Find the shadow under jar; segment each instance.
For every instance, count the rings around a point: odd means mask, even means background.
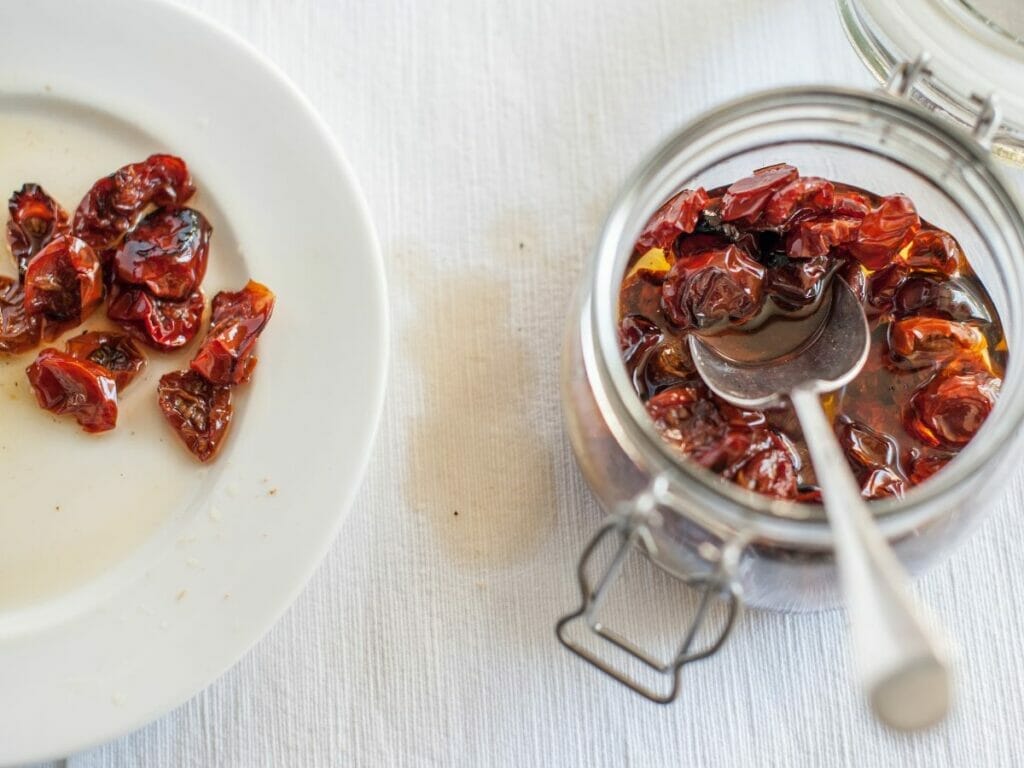
[[[681,666],[709,655],[722,645],[741,604],[786,611],[806,611],[834,607],[840,598],[830,530],[821,507],[773,499],[745,489],[686,459],[660,438],[626,370],[619,343],[619,291],[639,234],[656,209],[682,188],[725,186],[758,168],[786,162],[802,172],[881,194],[903,193],[913,200],[922,219],[954,235],[1000,316],[1009,351],[1003,384],[993,412],[973,439],[949,465],[901,498],[871,502],[881,530],[911,575],[946,557],[998,498],[993,477],[1015,453],[1024,411],[1024,378],[1014,347],[1024,329],[1024,219],[982,140],[895,95],[838,88],[812,87],[755,94],[710,111],[672,136],[629,181],[610,214],[582,282],[570,320],[563,358],[563,411],[578,464],[600,504],[610,515],[583,553],[579,567],[582,605],[558,624],[559,638],[573,651],[650,699],[667,703],[677,696]],[[638,547],[654,564],[701,591],[701,599],[676,656],[664,661],[600,624],[595,612],[626,554]],[[569,626],[584,620],[594,634],[670,679],[668,692],[653,690],[606,660],[606,655],[570,637]],[[708,605],[719,598],[728,605],[728,618],[709,646],[695,647]],[[589,579],[600,540],[616,539],[619,550],[598,579]]]

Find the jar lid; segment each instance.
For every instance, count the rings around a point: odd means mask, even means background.
[[[911,62],[922,62],[908,95],[923,106],[943,114],[977,133],[982,139],[990,142],[993,154],[1016,165],[1024,166],[1024,2],[1015,0],[837,0],[847,34],[863,61],[881,82],[890,82]]]

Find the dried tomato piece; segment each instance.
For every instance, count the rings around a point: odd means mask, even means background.
[[[7,225],[7,241],[18,268],[19,278],[24,275],[28,262],[56,236],[69,233],[68,214],[39,184],[29,183],[23,185],[20,190],[14,192],[9,201],[10,218]]]
[[[693,232],[701,212],[710,200],[702,187],[695,190],[684,190],[668,200],[650,219],[637,241],[637,251],[644,252],[651,248],[658,248],[668,251],[680,234]]]
[[[165,350],[179,348],[190,342],[198,332],[204,308],[204,298],[201,291],[196,290],[183,301],[174,301],[155,297],[143,288],[126,287],[116,283],[112,289],[107,311],[109,318],[117,322],[136,337],[156,348]]]
[[[647,398],[668,388],[690,383],[696,379],[696,371],[686,345],[673,339],[656,345],[643,353],[632,374],[634,386],[642,397]]]
[[[35,393],[40,407],[58,415],[72,414],[86,432],[100,432],[113,429],[116,425],[118,409],[116,384],[108,371],[95,363],[79,359],[55,349],[49,348],[41,351],[37,358],[27,369],[28,378]]]
[[[797,470],[789,452],[779,447],[772,447],[757,452],[743,464],[734,477],[735,482],[745,488],[767,495],[782,499],[795,499],[798,495],[798,483]]]
[[[862,423],[847,419],[841,422],[837,429],[839,442],[854,470],[867,470],[895,465],[898,457],[898,447],[894,438],[887,434],[877,431]]]
[[[721,218],[726,222],[741,219],[751,221],[756,218],[775,191],[795,180],[799,174],[796,168],[787,164],[778,164],[757,170],[750,176],[740,180],[729,186],[723,196]]]
[[[870,196],[862,192],[848,188],[841,188],[834,191],[833,211],[838,215],[847,216],[859,219],[863,219],[874,206]]]
[[[619,327],[619,340],[620,348],[627,363],[633,361],[641,354],[648,350],[661,339],[662,335],[661,329],[652,321],[642,315],[636,314],[628,314],[621,321]]]
[[[144,161],[124,166],[112,174],[97,181],[82,200],[75,213],[73,224],[74,233],[98,251],[104,251],[116,245],[122,235],[134,226],[147,205],[168,206],[182,205],[194,194],[195,190],[186,163],[178,157],[164,154],[154,154]]]
[[[800,220],[795,223],[787,234],[785,250],[788,256],[794,259],[808,259],[826,255],[834,248],[850,242],[856,238],[861,222],[854,217],[833,215],[822,215]]]
[[[911,460],[909,475],[910,482],[914,485],[920,484],[935,474],[946,466],[950,462],[952,457],[932,454],[933,455],[918,455]]]
[[[758,313],[763,303],[763,282],[766,269],[737,246],[731,245],[724,249],[706,251],[676,262],[663,282],[661,300],[662,308],[669,320],[678,328],[704,330],[727,322],[738,323],[748,320]]]
[[[970,441],[988,416],[995,404],[1001,380],[985,372],[978,371],[970,373],[941,373],[913,394],[903,414],[904,425],[907,431],[927,445],[948,450],[960,449]]]
[[[656,394],[645,404],[656,428],[663,440],[703,467],[732,476],[752,454],[777,444],[769,430],[755,425],[765,424],[764,414],[756,411],[747,411],[716,402],[702,384],[675,387]]]
[[[917,231],[920,227],[920,220],[913,202],[904,195],[893,195],[882,198],[878,206],[872,209],[862,220],[856,239],[847,245],[850,253],[869,269],[880,269],[893,261],[896,255]]]
[[[845,281],[857,297],[861,304],[867,303],[867,279],[864,271],[860,264],[855,260],[848,258],[838,272],[839,277]]]
[[[114,332],[87,332],[66,340],[65,349],[67,353],[78,359],[88,361],[104,368],[115,381],[118,392],[123,391],[146,366],[147,360],[143,353],[129,336]]]
[[[212,383],[193,371],[177,371],[162,375],[158,387],[158,402],[164,416],[191,453],[203,462],[212,459],[221,448],[230,426],[233,413],[230,388]]]
[[[936,365],[966,353],[980,353],[987,346],[986,338],[980,329],[969,324],[931,317],[906,317],[892,322],[889,327],[888,338],[890,353],[896,360],[911,366]]]
[[[955,239],[947,232],[931,229],[917,231],[909,245],[900,256],[900,262],[911,271],[918,273],[933,273],[950,277],[957,274],[961,263],[965,263],[961,249]]]
[[[211,228],[204,216],[191,208],[159,208],[144,217],[134,229],[128,233],[116,252],[113,262],[116,278],[123,283],[146,287],[153,296],[181,301],[198,288],[206,272]]]
[[[770,268],[767,272],[764,284],[764,291],[774,298],[779,305],[785,309],[795,309],[808,305],[817,299],[824,287],[828,275],[833,265],[832,260],[824,255],[807,260],[789,262],[783,266]]]
[[[214,297],[212,305],[211,330],[190,364],[190,368],[216,384],[240,384],[249,380],[257,362],[253,354],[259,337],[271,317],[276,297],[266,286],[251,280],[239,292],[220,292]]]
[[[39,343],[42,331],[39,316],[26,312],[25,307],[23,286],[14,279],[0,275],[0,352],[9,353],[18,353],[33,348]]]
[[[24,283],[26,311],[62,323],[77,324],[87,317],[103,299],[103,289],[100,263],[92,249],[83,241],[75,237],[60,235],[49,242],[29,263],[26,270]]]
[[[764,208],[761,222],[768,226],[781,226],[800,213],[829,211],[833,208],[835,188],[831,181],[817,177],[800,177],[779,188],[772,194]]]
[[[907,278],[907,273],[901,265],[891,265],[870,274],[867,280],[867,301],[870,306],[882,312],[887,311],[892,308],[895,295]]]
[[[892,311],[897,318],[924,314],[964,322],[991,323],[993,318],[989,310],[968,284],[957,278],[946,279],[929,275],[911,276],[901,283],[892,298]]]
[[[902,498],[906,489],[906,482],[890,467],[880,467],[867,472],[861,480],[861,495],[868,500],[893,497]]]

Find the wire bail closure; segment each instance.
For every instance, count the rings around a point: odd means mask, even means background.
[[[892,95],[904,98],[911,98],[911,93],[917,84],[926,78],[932,77],[934,73],[930,66],[931,55],[926,51],[922,51],[912,62],[903,61],[893,69],[884,86],[884,90]],[[991,150],[994,138],[1002,123],[1002,111],[996,94],[992,92],[985,95],[971,93],[971,102],[978,107],[978,114],[970,133],[979,144],[987,150]]]
[[[648,554],[655,555],[657,548],[649,526],[660,522],[657,507],[667,498],[667,480],[659,475],[647,488],[608,517],[583,550],[576,570],[582,599],[578,609],[560,619],[556,626],[556,635],[563,646],[614,679],[653,702],[661,704],[671,703],[679,696],[682,666],[714,655],[726,641],[742,608],[741,586],[735,577],[740,553],[745,545],[745,536],[737,536],[720,549],[717,565],[714,572],[675,578],[701,592],[700,601],[675,655],[667,663],[624,636],[603,625],[596,615],[610,586],[618,576],[626,558],[633,548],[642,545]],[[659,693],[626,673],[614,667],[594,652],[568,637],[567,628],[578,619],[584,619],[591,634],[611,644],[671,681],[667,693]],[[715,597],[724,600],[728,611],[723,627],[713,642],[705,648],[691,649]],[[620,544],[608,567],[593,585],[586,573],[588,563],[601,542],[613,533],[619,536]]]

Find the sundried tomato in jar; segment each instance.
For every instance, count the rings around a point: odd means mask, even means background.
[[[760,311],[763,300],[763,282],[766,268],[734,244],[721,249],[708,250],[676,261],[666,277],[662,287],[662,307],[666,316],[680,330],[705,330],[727,323],[741,322],[750,319]]]
[[[998,379],[983,371],[965,373],[946,373],[937,375],[926,385],[914,393],[905,410],[904,421],[907,430],[927,445],[948,450],[957,450],[966,445],[977,432],[994,407],[1000,384]]]

